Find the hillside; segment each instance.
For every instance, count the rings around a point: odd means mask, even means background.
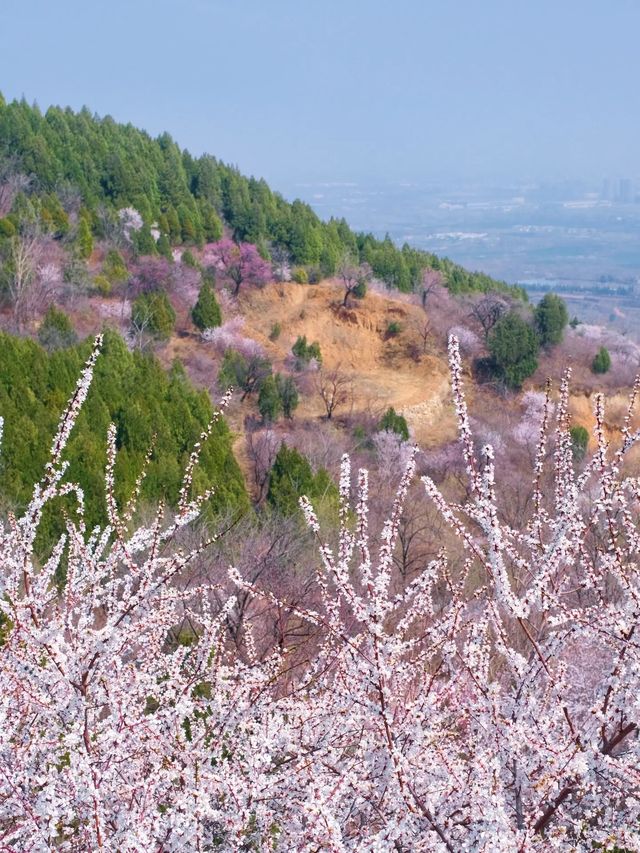
[[[454,436],[454,420],[449,404],[449,372],[443,353],[422,353],[418,332],[425,316],[423,309],[415,304],[372,293],[361,303],[357,301],[347,309],[341,307],[342,287],[328,280],[316,286],[271,284],[260,290],[251,291],[241,299],[237,310],[244,320],[243,333],[263,346],[275,369],[284,369],[298,335],[320,344],[324,370],[339,370],[351,379],[349,402],[339,413],[379,415],[391,405],[405,416],[417,441],[430,447]],[[176,357],[189,366],[195,353],[207,345],[178,335],[171,342],[163,356],[167,362]],[[296,418],[321,418],[325,413],[318,394],[304,398],[296,414]],[[386,333],[389,322],[400,322],[403,332],[396,338],[389,338]],[[275,342],[268,337],[275,323],[280,323],[283,331]]]
[[[248,178],[208,154],[196,159],[165,133],[155,139],[130,125],[117,124],[110,116],[101,118],[84,109],[79,113],[53,106],[44,113],[23,101],[5,102],[0,93],[0,178],[4,191],[0,200],[0,234],[15,227],[19,213],[19,196],[25,192],[38,196],[54,232],[61,238],[70,234],[79,205],[96,238],[106,237],[110,229],[106,213],[134,207],[144,223],[135,239],[139,251],[157,251],[150,230],[154,229],[169,244],[199,245],[220,238],[225,227],[236,240],[257,244],[264,255],[285,256],[292,264],[301,265],[322,276],[333,275],[346,251],[371,265],[375,275],[392,287],[408,292],[418,287],[424,269],[436,270],[453,292],[501,290],[526,299],[523,291],[479,273],[472,273],[449,260],[405,245],[399,249],[388,239],[380,241],[367,234],[355,234],[343,219],[322,222],[308,205],[298,200],[289,203],[262,180]]]
[[[536,342],[538,318],[520,291],[430,254],[353,232],[344,220],[321,221],[306,204],[287,201],[263,181],[251,178],[207,155],[195,159],[165,134],[155,139],[130,125],[68,109],[50,108],[44,114],[34,105],[0,100],[0,326],[8,331],[41,338],[50,350],[65,349],[65,334],[46,328],[47,308],[54,303],[64,311],[72,333],[84,338],[106,327],[117,328],[131,350],[154,354],[168,372],[178,360],[195,386],[218,398],[228,383],[240,388],[229,409],[233,449],[257,505],[264,499],[270,468],[256,486],[256,442],[284,443],[298,448],[314,469],[327,468],[335,477],[342,452],[358,453],[362,465],[392,468],[407,449],[381,435],[384,416],[399,417],[398,435],[419,443],[421,470],[460,485],[461,460],[454,449],[455,429],[450,400],[446,346],[450,330],[459,335],[470,382],[471,409],[479,441],[492,442],[509,478],[516,484],[529,462],[533,432],[525,425],[540,414],[531,402],[550,376],[557,386],[565,366],[573,366],[572,405],[574,424],[591,428],[594,390],[604,388],[614,404],[607,428],[614,443],[619,438],[620,401],[632,383],[639,356],[629,342],[604,330],[582,324],[566,329],[553,345],[538,341],[512,376],[509,360],[523,333]],[[193,323],[192,310],[204,285],[210,287],[223,337],[207,342]],[[487,305],[514,326],[505,343],[506,362],[500,366],[491,352],[492,329],[478,318]],[[320,348],[322,365],[297,364],[291,350],[301,339]],[[613,362],[608,374],[596,377],[589,367],[600,345],[607,345]],[[296,401],[286,417],[278,398],[285,383]],[[327,389],[333,382],[339,402],[328,418]],[[248,359],[262,374],[242,388]],[[270,405],[259,399],[264,380],[273,398]]]

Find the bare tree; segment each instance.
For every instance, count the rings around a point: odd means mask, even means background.
[[[483,331],[485,342],[488,338],[489,334],[498,321],[508,310],[508,304],[506,300],[494,294],[488,294],[473,304],[469,316],[478,322]]]
[[[320,369],[316,376],[316,388],[323,402],[326,411],[327,419],[330,420],[335,410],[339,407],[347,403],[352,393],[352,382],[351,377],[344,373],[339,366],[331,370]]]
[[[405,507],[399,522],[397,546],[393,556],[393,563],[400,577],[400,585],[402,589],[420,572],[426,567],[430,560],[434,559],[442,546],[443,532],[443,524],[431,507],[426,507],[421,501],[409,501]]]
[[[146,301],[141,301],[137,306],[135,311],[132,311],[130,333],[134,347],[141,351],[147,347],[151,338],[151,332],[150,328],[153,317],[153,309],[150,303]]]
[[[35,317],[40,309],[50,303],[53,299],[56,281],[53,277],[40,273],[46,245],[49,240],[36,224],[29,224],[21,232],[10,239],[9,246],[6,282],[13,309],[13,318],[15,327],[19,331],[31,320]],[[42,267],[43,271],[49,267]]]
[[[430,268],[426,268],[422,271],[421,278],[421,299],[422,307],[426,308],[427,301],[428,297],[442,285],[443,281],[443,277],[440,271]]]
[[[269,480],[269,475],[281,444],[281,438],[271,429],[257,431],[248,431],[246,444],[248,457],[251,463],[251,468],[256,494],[256,503],[261,504],[266,496]]]
[[[17,194],[26,190],[30,184],[30,180],[26,175],[22,174],[18,171],[18,163],[17,158],[9,157],[0,162],[0,218],[6,216],[10,211],[14,200]]]
[[[273,244],[270,248],[270,253],[273,265],[273,273],[275,281],[280,282],[291,281],[291,257],[289,252],[281,245]]]
[[[423,354],[427,352],[428,344],[431,338],[432,330],[430,319],[422,314],[422,318],[414,323],[414,329],[420,341]]]
[[[346,308],[351,294],[364,285],[366,285],[371,278],[372,272],[371,267],[367,264],[358,264],[350,254],[346,253],[343,257],[338,267],[338,276],[342,281],[345,291],[342,305]]]

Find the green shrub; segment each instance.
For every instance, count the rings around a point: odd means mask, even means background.
[[[156,241],[151,233],[150,226],[146,223],[138,230],[132,232],[132,238],[135,249],[138,254],[144,256],[156,255],[158,251]]]
[[[313,358],[321,364],[322,358],[319,342],[315,342],[308,344],[306,336],[298,336],[292,348],[292,352],[296,359],[296,369],[301,371]]]
[[[168,261],[173,262],[173,256],[171,246],[168,238],[165,233],[161,233],[161,234],[157,241],[156,246],[158,254],[167,259]]]
[[[360,444],[366,442],[368,437],[366,429],[362,425],[358,425],[353,429],[352,434],[353,438]]]
[[[294,411],[297,407],[299,403],[299,394],[294,379],[290,376],[283,377],[279,372],[276,376],[276,382],[282,406],[282,410],[286,419],[291,419]]]
[[[351,292],[353,296],[359,299],[363,299],[366,295],[367,291],[367,283],[365,279],[361,279],[356,285]]]
[[[378,425],[378,431],[391,431],[396,433],[405,441],[409,441],[409,430],[406,420],[403,416],[396,413],[393,407],[390,407],[385,413]]]
[[[126,281],[129,275],[124,259],[117,249],[112,249],[107,252],[103,263],[102,270],[103,275],[107,277],[112,284],[116,284]]]
[[[49,352],[73,346],[77,341],[77,336],[70,319],[63,311],[59,310],[54,306],[51,306],[46,313],[38,332],[38,339],[41,345]]]
[[[187,249],[182,253],[181,257],[181,261],[184,265],[193,268],[198,268],[198,263],[195,257],[191,251]]]
[[[397,321],[389,321],[387,325],[386,334],[387,338],[396,336],[400,334],[402,330],[401,324]]]
[[[4,217],[6,218],[0,218],[0,238],[5,238],[14,236],[16,232],[16,228],[10,218]]]
[[[307,271],[302,267],[298,267],[293,270],[292,275],[292,280],[297,283],[303,284],[307,284],[309,280],[308,278]]]
[[[112,285],[108,278],[104,275],[98,275],[94,277],[92,284],[93,288],[102,296],[106,297],[110,295],[112,290]]]
[[[609,352],[605,347],[601,347],[591,363],[591,370],[596,374],[604,374],[611,368],[611,358]]]
[[[85,260],[89,259],[93,251],[93,237],[87,220],[84,217],[79,219],[76,240],[77,250],[80,258]]]
[[[267,359],[257,355],[246,357],[237,351],[229,349],[225,353],[218,376],[218,382],[223,388],[232,387],[239,388],[243,391],[242,400],[251,394],[259,391],[263,383],[272,372],[271,364]]]
[[[281,331],[281,323],[277,321],[272,324],[271,330],[269,334],[269,339],[274,342],[280,337]]]
[[[570,435],[571,439],[573,456],[576,461],[580,461],[584,458],[588,446],[589,436],[587,429],[583,426],[578,425],[570,428]]]

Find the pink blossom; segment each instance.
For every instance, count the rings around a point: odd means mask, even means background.
[[[262,286],[271,278],[271,265],[263,259],[254,245],[249,243],[238,243],[226,238],[206,247],[204,255],[204,263],[213,265],[221,274],[224,279],[231,285],[234,296],[238,295],[241,285]]]

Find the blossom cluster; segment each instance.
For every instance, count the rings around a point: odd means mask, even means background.
[[[189,550],[181,545],[180,532],[207,498],[192,498],[193,474],[207,428],[189,461],[176,516],[160,511],[148,526],[134,524],[143,471],[130,501],[120,507],[114,495],[115,430],[109,430],[105,482],[109,525],[103,530],[84,529],[81,490],[65,479],[64,446],[89,386],[99,340],[60,424],[47,473],[21,517],[10,515],[0,531],[0,841],[6,851],[364,851],[519,851],[640,849],[639,754],[640,655],[636,639],[640,608],[638,508],[640,480],[621,476],[625,455],[638,439],[631,426],[639,383],[635,385],[616,452],[607,445],[602,398],[596,399],[596,453],[575,473],[569,431],[567,376],[552,418],[550,391],[541,402],[531,515],[519,530],[504,524],[499,511],[493,448],[487,444],[477,452],[463,390],[464,372],[456,339],[450,339],[450,359],[469,498],[464,504],[451,503],[429,477],[422,478],[426,494],[449,527],[454,550],[443,537],[441,550],[400,592],[392,581],[394,555],[407,493],[415,474],[415,451],[409,453],[388,518],[376,535],[369,530],[369,475],[343,458],[339,486],[339,531],[326,542],[311,502],[302,499],[301,508],[320,551],[314,604],[295,603],[229,569],[238,596],[247,594],[308,624],[311,638],[303,666],[297,649],[280,648],[259,656],[248,624],[240,647],[226,638],[238,601],[196,581],[192,572],[208,543]],[[36,536],[43,512],[66,506],[66,531],[48,557],[37,555]]]

